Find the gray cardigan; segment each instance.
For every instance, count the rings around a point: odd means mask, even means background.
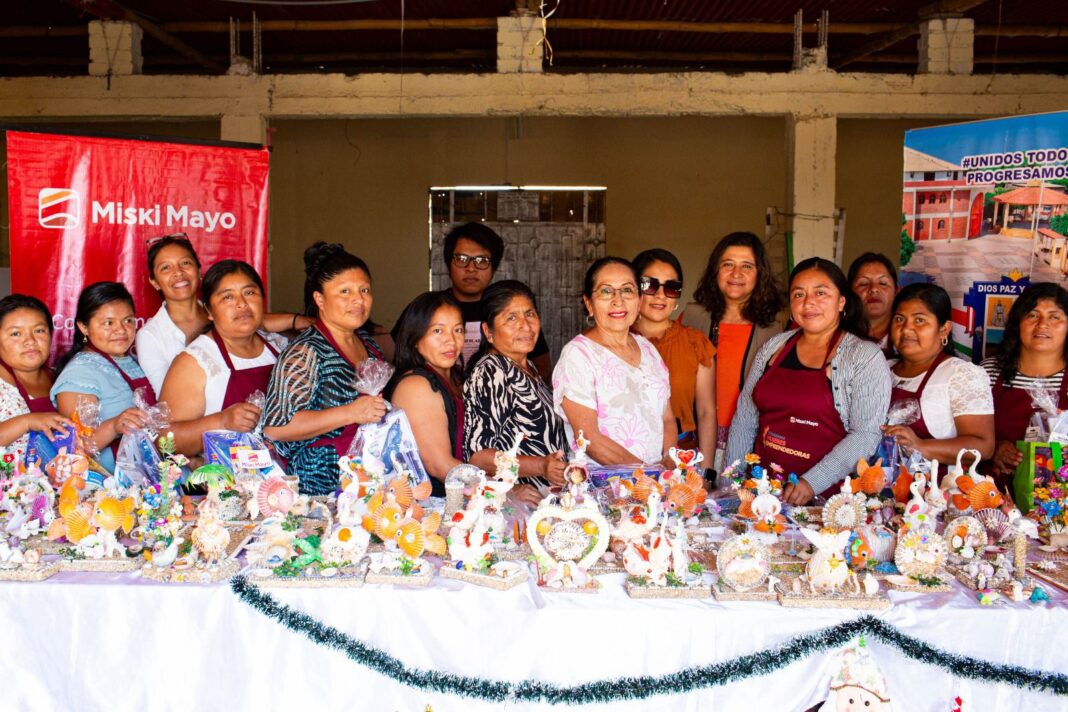
[[[847,432],[847,436],[803,476],[817,494],[839,482],[856,467],[858,460],[873,454],[881,438],[880,427],[884,422],[889,405],[892,381],[887,362],[877,344],[846,333],[831,360],[831,384],[835,407]],[[770,360],[797,330],[792,330],[770,339],[760,350],[738,401],[737,409],[731,425],[727,451],[727,463],[732,463],[753,450],[758,428],[759,414],[752,398],[753,387],[763,374]]]

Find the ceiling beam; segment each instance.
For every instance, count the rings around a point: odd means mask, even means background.
[[[913,22],[901,25],[896,29],[876,37],[858,48],[844,54],[831,63],[832,68],[836,70],[896,44],[919,33],[923,22],[931,18],[943,15],[957,15],[970,10],[983,4],[989,0],[939,0],[921,8],[918,12],[918,18]]]
[[[195,63],[215,73],[225,73],[225,65],[213,60],[156,24],[132,11],[115,0],[65,0],[68,4],[81,11],[86,12],[102,20],[119,20],[136,24],[147,34]]]

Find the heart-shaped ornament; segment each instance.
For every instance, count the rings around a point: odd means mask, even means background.
[[[528,543],[537,560],[554,569],[560,562],[571,562],[582,569],[588,569],[607,549],[609,544],[610,524],[594,507],[584,506],[566,509],[558,505],[546,505],[538,508],[529,518],[527,523]]]

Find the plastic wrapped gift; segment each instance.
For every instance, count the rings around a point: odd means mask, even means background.
[[[635,471],[640,470],[653,479],[658,479],[663,471],[663,467],[637,464],[631,465],[587,465],[591,485],[595,488],[603,487],[611,482],[620,480],[633,481]]]
[[[244,433],[227,430],[208,430],[202,436],[205,464],[219,464],[225,466],[237,477],[253,477],[264,478],[274,474],[280,477],[285,474],[272,457],[270,450],[263,439],[254,433]]]
[[[69,453],[74,453],[78,451],[78,440],[76,430],[72,428],[67,428],[63,435],[50,440],[45,433],[38,431],[29,432],[27,447],[24,458],[24,463],[28,466],[35,463],[39,463],[43,466],[52,461],[62,452]]]
[[[114,475],[117,484],[124,489],[133,486],[141,487],[146,484],[157,484],[159,480],[161,458],[154,444],[157,437],[169,428],[170,420],[170,409],[164,401],[154,405],[148,405],[143,388],[138,388],[134,393],[134,403],[144,419],[144,427],[124,434],[121,439],[115,457],[115,468]]]
[[[354,384],[357,392],[363,395],[378,396],[384,389],[394,372],[394,367],[387,362],[374,359],[367,359],[356,365],[356,379]]]
[[[398,463],[407,471],[412,480],[413,485],[429,479],[418,452],[418,448],[409,422],[403,410],[399,409],[391,409],[380,422],[361,425],[356,434],[346,454],[352,457],[358,456],[364,459],[375,458],[385,464],[384,476],[388,479],[394,472]]]

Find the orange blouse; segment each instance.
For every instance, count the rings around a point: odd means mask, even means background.
[[[680,426],[680,433],[696,430],[695,417],[696,378],[699,366],[711,367],[716,350],[709,339],[699,331],[672,321],[670,327],[659,340],[650,339],[662,357],[669,371],[671,409]]]
[[[753,326],[749,324],[735,324],[719,323],[719,345],[716,372],[717,420],[720,427],[729,427],[735,412],[742,383],[742,375],[746,353],[752,333]]]

